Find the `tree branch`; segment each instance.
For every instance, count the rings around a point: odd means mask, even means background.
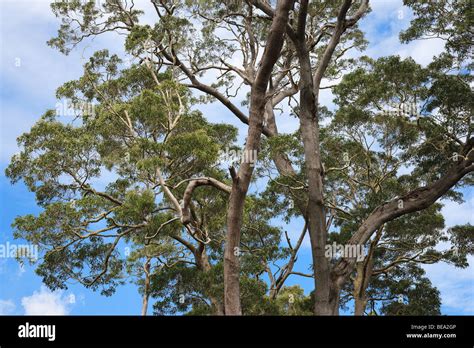
[[[200,186],[206,186],[204,185],[212,186],[222,191],[230,194],[231,190],[231,187],[213,178],[207,177],[202,177],[204,178],[199,178],[191,180],[188,184],[183,196],[183,207],[182,211],[181,222],[186,225],[190,223],[192,219],[191,212],[189,207],[194,189]]]

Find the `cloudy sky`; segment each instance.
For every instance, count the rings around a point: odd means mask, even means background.
[[[82,61],[96,49],[107,48],[113,53],[123,52],[122,42],[113,36],[105,36],[81,46],[67,57],[47,46],[45,42],[54,35],[59,23],[50,10],[48,0],[0,0],[0,60],[0,244],[14,243],[10,224],[16,216],[31,213],[38,213],[39,209],[34,203],[34,196],[21,184],[11,185],[4,175],[4,171],[12,155],[18,151],[16,138],[28,130],[46,109],[54,109],[56,104],[55,89],[65,82],[80,77]],[[20,267],[14,259],[4,257],[0,262],[0,314],[139,314],[141,300],[135,288],[130,285],[120,288],[114,296],[107,298],[74,284],[67,291],[51,292],[42,285],[41,280],[30,266]],[[444,48],[441,41],[425,40],[403,45],[399,43],[398,33],[408,26],[411,16],[410,11],[402,6],[402,0],[372,0],[372,12],[360,22],[370,44],[365,54],[375,58],[393,54],[413,58],[423,66]],[[474,314],[474,266],[461,270],[445,264],[425,266],[429,277],[442,293],[442,314]],[[445,202],[443,210],[448,226],[470,222],[474,225],[474,192],[465,190],[466,203],[460,205],[452,202]],[[243,130],[242,126],[219,105],[208,105],[200,108],[211,121],[232,123]],[[310,251],[306,242],[300,255],[298,267],[305,271],[310,259]],[[278,119],[281,129],[291,131],[296,127],[294,119],[283,114]],[[308,291],[312,288],[310,279],[290,279],[288,285],[300,283]],[[331,108],[333,98],[328,90],[323,90],[321,102]],[[136,0],[137,7],[148,8],[144,0]],[[147,22],[153,22],[153,16],[142,19]],[[300,226],[291,226],[296,232]]]

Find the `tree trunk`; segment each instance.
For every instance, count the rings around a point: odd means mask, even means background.
[[[359,316],[363,316],[365,311],[366,305],[367,305],[366,290],[364,286],[364,279],[365,275],[364,268],[364,263],[360,261],[357,265],[357,273],[353,283],[354,285],[354,298],[355,304],[354,311],[354,315]]]
[[[240,303],[240,285],[239,281],[240,269],[240,243],[242,222],[242,218],[245,200],[253,171],[253,165],[247,162],[241,163],[239,172],[237,176],[234,175],[232,189],[229,201],[227,220],[227,226],[226,245],[224,255],[224,289],[225,315],[242,315]],[[253,151],[258,151],[263,127],[263,113],[266,90],[254,90],[252,93],[248,136],[244,152],[249,155]]]
[[[354,315],[357,316],[363,316],[365,312],[365,309],[367,305],[367,299],[365,296],[361,297],[359,297],[359,296],[355,298],[355,310]]]
[[[376,235],[374,239],[370,244],[368,255],[366,257],[363,261],[356,264],[356,277],[354,280],[354,296],[355,304],[354,315],[364,315],[366,306],[368,301],[366,293],[371,278],[373,273],[374,256],[375,250],[381,238],[383,230],[383,224],[377,231]]]
[[[253,165],[245,160],[240,166],[238,174],[232,171],[233,183],[228,205],[226,243],[224,254],[224,299],[226,315],[241,315],[239,274],[240,276],[240,242],[243,210],[248,189],[253,171]],[[263,127],[264,110],[266,102],[266,92],[273,68],[280,55],[283,44],[289,12],[293,7],[294,0],[279,0],[267,39],[266,45],[254,83],[251,88],[248,136],[245,147],[245,154],[249,155],[258,151]]]
[[[328,310],[328,315],[339,315],[339,311],[340,295],[342,283],[339,279],[335,280],[334,279],[329,282],[329,289]]]
[[[150,264],[151,258],[147,257],[146,261],[144,265],[145,280],[144,285],[144,290],[142,304],[142,316],[146,316],[147,315],[147,311],[149,299],[150,291]]]
[[[320,150],[318,104],[318,98],[320,82],[328,66],[335,49],[345,28],[345,16],[352,3],[350,0],[345,0],[338,14],[338,19],[332,36],[320,60],[314,77],[312,70],[310,56],[306,43],[306,19],[309,6],[308,0],[303,0],[300,5],[300,9],[297,32],[293,39],[296,49],[300,65],[300,80],[299,84],[300,96],[300,128],[304,149],[306,172],[308,184],[308,205],[307,209],[308,227],[310,237],[313,261],[315,288],[315,306],[314,311],[316,315],[334,315],[338,313],[339,300],[341,284],[339,284],[340,278],[331,279],[331,271],[329,262],[325,255],[327,236],[326,216],[324,202],[323,170]]]
[[[325,249],[327,238],[326,216],[325,212],[323,194],[323,169],[321,163],[317,101],[313,86],[312,72],[309,54],[303,40],[300,40],[297,45],[297,49],[300,66],[300,128],[304,149],[306,172],[308,184],[308,204],[307,208],[308,228],[311,244],[313,263],[315,286],[315,306],[314,310],[316,315],[330,315],[334,314],[334,303],[339,301],[333,298],[330,302],[330,295],[334,296],[334,291],[331,291],[329,262],[325,255]]]

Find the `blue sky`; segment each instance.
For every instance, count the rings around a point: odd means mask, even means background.
[[[49,10],[49,0],[1,0],[0,5],[0,31],[1,37],[0,60],[0,244],[13,243],[11,223],[16,216],[31,213],[38,213],[39,209],[34,202],[34,196],[20,183],[12,186],[4,176],[4,171],[11,156],[18,151],[15,138],[29,129],[45,110],[56,108],[55,89],[63,83],[79,77],[81,73],[82,55],[88,57],[95,49],[106,48],[118,53],[122,52],[122,42],[109,34],[79,47],[67,57],[46,46],[46,41],[54,35],[59,23]],[[22,269],[13,258],[0,259],[0,314],[140,314],[141,299],[135,287],[130,285],[119,288],[114,296],[107,298],[77,285],[71,285],[67,291],[51,292],[45,288],[30,266],[26,266]],[[396,54],[406,57],[411,56],[421,64],[426,64],[444,47],[441,41],[421,41],[402,46],[397,39],[399,31],[408,26],[411,14],[399,0],[372,0],[373,11],[360,23],[370,43],[365,53],[372,57]],[[441,292],[443,303],[442,314],[474,314],[474,266],[461,270],[445,264],[426,266],[428,276]],[[466,203],[461,205],[446,201],[443,210],[448,226],[470,222],[474,225],[474,194],[470,188],[466,193]],[[207,105],[200,108],[212,122],[227,122],[236,125],[245,135],[243,126],[220,105]],[[305,240],[301,250],[297,268],[306,272],[310,259],[309,241]],[[292,131],[298,126],[294,119],[284,114],[277,117],[282,131]],[[308,292],[312,287],[312,281],[306,278],[291,277],[286,285],[299,284]],[[329,90],[323,90],[320,100],[324,104],[332,108],[332,96]],[[293,225],[288,228],[296,235],[300,230],[300,226]],[[137,0],[137,7],[143,6],[144,1]],[[153,17],[145,17],[145,21],[151,22]]]

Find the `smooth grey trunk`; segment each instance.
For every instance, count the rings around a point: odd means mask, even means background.
[[[318,106],[319,81],[313,78],[310,56],[305,40],[306,22],[308,7],[308,1],[302,1],[298,22],[298,29],[293,39],[300,65],[300,79],[299,83],[300,99],[300,128],[304,150],[305,163],[308,186],[308,200],[306,214],[311,245],[315,288],[315,304],[314,311],[316,315],[330,315],[334,314],[336,302],[338,306],[338,291],[335,299],[334,289],[331,288],[330,271],[330,264],[325,255],[325,249],[327,238],[326,216],[324,202],[323,169],[321,159],[319,132]],[[318,72],[322,76],[332,54],[324,53],[323,60],[318,68]],[[330,45],[334,43],[330,40]]]

